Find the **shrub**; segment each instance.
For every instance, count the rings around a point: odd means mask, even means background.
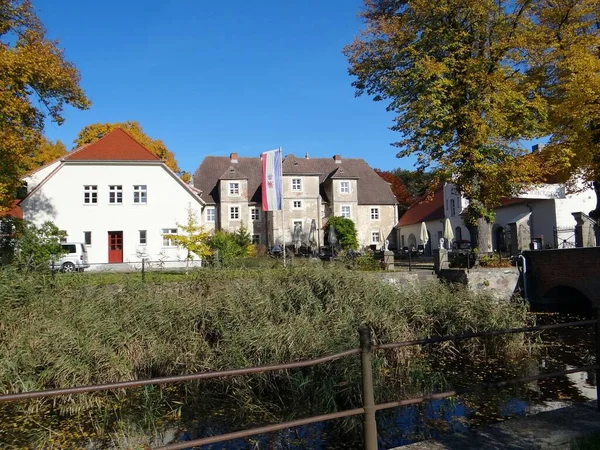
[[[325,245],[330,245],[329,240],[329,229],[332,225],[335,230],[339,246],[343,249],[352,249],[356,250],[358,247],[357,233],[354,222],[348,218],[336,216],[330,216],[324,228],[324,239]]]

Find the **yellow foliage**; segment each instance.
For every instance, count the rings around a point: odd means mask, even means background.
[[[28,157],[41,145],[44,121],[47,117],[60,125],[63,121],[62,112],[66,104],[81,109],[89,108],[90,103],[79,85],[80,77],[74,65],[64,59],[63,51],[57,47],[57,43],[46,38],[44,27],[36,16],[29,0],[2,0],[0,4],[0,207],[6,209],[13,199],[20,184],[20,178],[27,169]]]

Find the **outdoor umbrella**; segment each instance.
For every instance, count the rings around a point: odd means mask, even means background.
[[[444,224],[444,232],[443,236],[445,241],[447,243],[447,247],[449,250],[451,246],[451,242],[452,242],[454,238],[454,234],[452,228],[449,218],[446,218]]]
[[[316,247],[316,223],[315,219],[312,219],[310,228],[309,233],[309,243],[312,248]]]
[[[334,247],[335,247],[338,241],[337,238],[334,226],[332,225],[330,225],[328,233],[328,236],[329,246],[333,248]]]
[[[424,246],[427,244],[428,240],[428,235],[427,228],[425,222],[422,222],[421,225],[420,234],[420,238]]]

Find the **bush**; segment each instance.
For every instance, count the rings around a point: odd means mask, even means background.
[[[330,216],[324,228],[324,239],[325,245],[329,246],[329,229],[332,225],[335,230],[339,246],[343,249],[351,249],[356,250],[358,247],[357,233],[354,222],[348,218],[336,216]]]

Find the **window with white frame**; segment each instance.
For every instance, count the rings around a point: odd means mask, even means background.
[[[168,229],[162,229],[163,241],[163,247],[171,247],[176,245],[171,236],[169,235],[174,235],[178,234],[178,232],[177,228],[172,228]],[[140,234],[140,239],[141,237],[141,232]]]
[[[239,206],[231,206],[229,209],[229,216],[230,220],[239,220],[240,218]]]
[[[371,242],[372,244],[376,244],[380,242],[380,235],[379,231],[372,231],[371,234]]]
[[[260,219],[260,211],[258,207],[251,207],[250,210],[251,220],[254,221],[259,221]]]
[[[346,218],[350,218],[351,214],[351,211],[350,206],[341,206],[341,216]]]
[[[91,231],[84,231],[84,241],[85,245],[90,246],[92,245],[92,235]]]
[[[215,222],[216,220],[216,208],[212,207],[206,209],[206,221],[209,222]]]
[[[370,219],[373,220],[379,220],[379,208],[370,208]]]
[[[145,230],[139,230],[139,239],[138,241],[139,245],[146,245],[147,241],[147,231]]]
[[[133,188],[133,200],[134,204],[146,204],[147,202],[147,185],[134,185]]]
[[[97,200],[98,186],[96,185],[84,185],[84,204],[97,204]]]
[[[451,199],[450,202],[450,212],[451,216],[455,216],[456,214],[455,200],[453,199]]]
[[[239,196],[240,194],[240,186],[239,182],[229,182],[229,196]]]
[[[258,234],[253,234],[252,237],[252,244],[259,245],[260,243],[260,235]]]
[[[122,185],[109,185],[109,203],[112,204],[122,204]]]
[[[347,181],[341,181],[340,184],[340,193],[349,193],[350,191],[350,183]]]
[[[302,201],[300,200],[293,200],[293,209],[299,210],[302,209]]]
[[[297,191],[302,191],[302,179],[300,178],[292,178],[291,182],[292,184],[292,191],[294,191],[299,192]]]

